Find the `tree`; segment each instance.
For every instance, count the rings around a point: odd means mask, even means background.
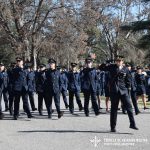
[[[141,35],[142,33],[142,38],[141,36],[138,40],[138,44],[137,42],[136,46],[143,49],[147,49],[148,50],[147,52],[146,59],[149,59],[150,61],[150,56],[149,58],[150,54],[149,50],[150,48],[150,15],[149,11],[144,10],[146,11],[144,12],[147,12],[146,17],[147,15],[147,19],[145,20],[140,20],[132,22],[126,25],[122,25],[120,28],[124,31],[127,31],[127,35],[126,38],[130,38],[128,37],[132,34],[137,34],[135,33],[140,32]],[[150,0],[144,0],[142,1],[146,3],[149,2],[150,2]]]

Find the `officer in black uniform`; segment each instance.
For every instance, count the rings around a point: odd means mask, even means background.
[[[86,116],[88,117],[89,115],[89,102],[91,96],[92,106],[93,108],[96,116],[100,114],[97,102],[96,91],[97,93],[97,81],[98,79],[96,69],[92,67],[92,59],[90,57],[85,60],[86,66],[87,67],[83,69],[81,73],[81,80],[82,86],[81,84],[82,91],[84,95],[84,111]]]
[[[22,97],[23,102],[23,106],[24,110],[27,114],[28,118],[32,118],[34,116],[32,116],[29,108],[28,99],[28,95],[27,90],[28,92],[27,77],[27,71],[24,69],[23,62],[22,58],[18,57],[16,58],[17,64],[17,65],[13,70],[13,86],[15,95],[14,106],[14,120],[17,120],[18,119],[19,111],[20,97]]]
[[[44,99],[47,110],[48,110],[48,105],[46,99],[45,88],[46,76],[45,74],[46,70],[46,66],[45,64],[41,64],[40,66],[39,64],[39,70],[40,71],[36,72],[36,78],[35,76],[36,84],[36,91],[38,95],[38,107],[39,115],[43,115],[43,99]]]
[[[13,69],[16,67],[16,63],[12,62],[10,66],[10,67],[7,72],[8,74],[9,81],[8,86],[9,100],[9,107],[10,115],[13,115],[13,110],[14,96],[13,81],[14,83],[13,78]]]
[[[33,112],[34,111],[38,109],[35,107],[34,93],[36,89],[35,84],[35,73],[31,64],[28,64],[27,69],[27,74],[28,72],[27,77],[28,89],[28,93],[31,106]]]
[[[62,117],[64,112],[63,113],[60,109],[60,88],[61,84],[60,79],[60,73],[56,68],[56,61],[53,59],[49,59],[48,64],[49,62],[50,67],[51,68],[46,71],[46,83],[45,88],[46,92],[45,90],[46,97],[48,104],[48,118],[52,118],[52,99],[54,96],[54,100],[56,108],[58,114],[58,118],[61,118]]]
[[[74,96],[76,97],[76,101],[78,105],[79,109],[79,111],[82,111],[83,109],[81,101],[80,96],[81,87],[80,74],[77,70],[76,65],[77,67],[77,63],[71,63],[71,69],[68,73],[68,83],[69,99],[69,109],[71,114],[75,113],[74,112],[74,100],[73,102]]]
[[[124,106],[127,111],[130,122],[130,128],[137,130],[139,129],[136,126],[133,114],[131,102],[130,103],[129,90],[128,90],[130,87],[130,75],[129,70],[125,67],[123,65],[123,57],[121,56],[117,56],[116,63],[114,64],[106,65],[104,64],[100,66],[100,69],[103,70],[109,71],[111,80],[109,84],[110,90],[111,107],[110,124],[111,128],[111,132],[116,132],[117,113],[117,111],[120,98]]]

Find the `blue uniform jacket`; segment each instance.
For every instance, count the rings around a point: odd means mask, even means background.
[[[46,80],[45,69],[44,71],[36,72],[35,80],[36,82],[36,92],[44,92],[45,90],[45,84]]]
[[[61,72],[60,77],[61,86],[60,87],[60,91],[67,91],[68,85],[68,83],[67,72]]]
[[[36,89],[35,84],[35,72],[33,71],[29,71],[31,72],[28,72],[27,76],[28,90],[30,92],[35,92]]]
[[[24,68],[17,67],[13,69],[13,79],[12,77],[13,81],[13,89],[16,91],[22,91],[23,89],[27,91],[28,90],[27,77],[27,70],[22,69]]]
[[[69,91],[78,92],[81,90],[81,86],[80,73],[78,72],[69,71],[67,76],[68,78],[68,89]]]
[[[81,75],[82,85],[81,85],[83,93],[84,92],[88,91],[95,92],[97,91],[97,82],[98,78],[97,73],[95,68],[86,68],[82,70]]]
[[[46,80],[45,84],[46,84],[45,88],[46,92],[51,93],[51,94],[60,92],[61,81],[60,80],[60,71],[56,70],[53,70],[49,69],[45,72],[46,76]]]

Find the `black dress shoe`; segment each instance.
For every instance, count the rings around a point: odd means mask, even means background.
[[[144,110],[149,109],[148,107],[144,107]]]
[[[43,116],[43,112],[39,112],[39,115],[42,116]]]
[[[2,112],[0,115],[0,119],[1,121],[4,117],[4,114]]]
[[[64,113],[62,110],[58,115],[59,120],[63,115]]]
[[[69,105],[64,106],[66,107],[67,110],[69,107]]]
[[[17,120],[19,118],[16,116],[14,116],[14,120]]]
[[[116,132],[116,130],[117,129],[113,128],[112,127],[111,132]]]
[[[32,111],[36,111],[37,109],[38,108],[33,108]]]
[[[10,109],[8,108],[6,108],[5,111],[6,112]]]
[[[80,106],[79,111],[82,111],[83,109],[83,107],[81,107]]]
[[[54,109],[52,109],[52,113],[54,113]]]
[[[94,115],[98,116],[102,113],[100,112],[99,112]]]
[[[51,119],[52,117],[52,115],[50,114],[48,114],[48,118]]]
[[[89,117],[89,113],[86,113],[85,116],[88,117]]]
[[[142,112],[138,111],[134,113],[137,115]]]
[[[126,111],[123,110],[122,112],[123,114],[127,114]]]
[[[28,118],[34,118],[34,116],[30,115],[28,115]]]
[[[134,125],[130,125],[129,129],[130,128],[136,130],[140,130]]]

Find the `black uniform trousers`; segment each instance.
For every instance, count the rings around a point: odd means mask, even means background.
[[[82,105],[80,97],[80,92],[78,91],[69,91],[69,109],[72,114],[74,111],[74,100],[73,102],[74,96],[75,96],[77,104],[78,104],[79,109],[82,109]]]
[[[35,108],[34,96],[34,92],[30,91],[28,91],[29,98],[32,110],[36,109]]]
[[[135,126],[135,122],[133,114],[132,107],[130,100],[130,98],[128,94],[122,95],[121,96],[120,92],[116,93],[111,94],[113,93],[110,94],[111,104],[111,110],[110,119],[110,123],[111,129],[114,129],[116,126],[117,118],[117,114],[119,102],[119,100],[121,100],[124,106],[127,111],[130,123],[130,125],[131,125]]]
[[[19,115],[19,111],[20,99],[22,96],[23,104],[23,108],[25,112],[26,112],[28,116],[31,116],[31,113],[29,107],[28,98],[28,94],[26,90],[24,89],[21,90],[23,91],[15,91],[15,95],[14,106],[14,116],[16,117]]]
[[[2,101],[2,90],[0,88],[0,116],[2,113],[2,103],[1,105]]]
[[[12,89],[10,92],[9,90],[9,109],[11,115],[13,111],[13,105],[15,97],[15,93]]]
[[[3,92],[3,96],[5,105],[5,109],[6,109],[10,108],[8,106],[8,93],[7,89],[4,89]]]
[[[43,92],[38,92],[38,109],[39,113],[42,113],[43,109],[43,99],[45,102],[45,104],[48,111],[48,105],[46,97],[46,94]]]
[[[59,115],[61,113],[60,108],[60,92],[55,93],[53,92],[47,92],[46,95],[46,99],[47,107],[48,115],[51,115],[52,113],[52,101],[54,97],[54,101],[57,112]]]
[[[93,92],[89,90],[90,91],[87,91],[83,93],[84,95],[84,111],[87,116],[89,113],[89,102],[91,96],[91,98],[92,106],[96,115],[97,114],[99,113],[99,110],[97,102],[96,92]]]
[[[68,107],[67,96],[67,91],[63,90],[61,92],[65,106]]]
[[[139,112],[139,110],[137,102],[136,91],[131,90],[130,94],[131,92],[131,98],[135,111],[135,112]]]

